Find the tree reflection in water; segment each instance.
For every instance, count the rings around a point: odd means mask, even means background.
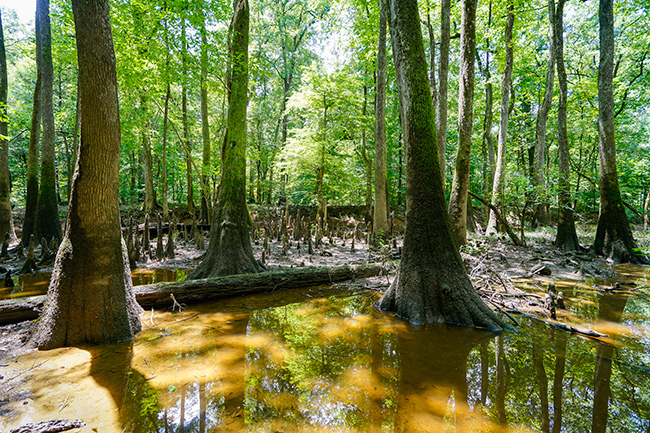
[[[99,385],[108,389],[119,409],[123,430],[135,432],[284,431],[456,431],[515,432],[528,431],[606,431],[629,432],[647,431],[650,425],[650,371],[647,366],[650,348],[647,305],[620,295],[604,294],[584,314],[602,326],[629,325],[629,334],[619,337],[619,347],[573,336],[525,320],[518,333],[494,334],[470,329],[435,326],[414,327],[375,311],[368,293],[289,303],[280,301],[273,307],[236,312],[201,312],[202,321],[184,322],[157,328],[143,334],[135,344],[115,345],[92,352],[91,374]],[[181,345],[169,345],[173,337]]]

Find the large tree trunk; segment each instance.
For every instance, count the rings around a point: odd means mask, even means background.
[[[546,186],[544,171],[546,158],[546,126],[553,95],[556,50],[555,47],[556,42],[555,33],[555,0],[548,0],[549,28],[549,53],[547,65],[545,93],[537,114],[535,134],[535,140],[534,155],[532,171],[532,181],[535,199],[534,212],[532,223],[533,227],[550,225],[550,220],[548,209],[549,205],[545,194]]]
[[[441,0],[440,6],[441,10],[440,39],[440,50],[437,99],[438,105],[436,112],[436,119],[437,135],[436,139],[440,165],[441,176],[443,180],[443,188],[445,180],[446,160],[447,128],[448,106],[448,86],[449,64],[450,26],[450,20],[451,0]]]
[[[36,16],[40,24],[40,31],[37,39],[40,43],[40,51],[42,76],[40,96],[41,114],[43,129],[41,148],[41,163],[40,184],[36,212],[34,231],[37,241],[45,238],[49,244],[51,238],[56,238],[58,243],[62,237],[58,209],[56,186],[55,161],[55,129],[53,105],[53,68],[51,48],[51,37],[49,13],[49,0],[38,0]]]
[[[507,11],[505,35],[506,58],[505,63],[501,86],[500,122],[499,124],[497,156],[494,179],[492,189],[491,204],[497,208],[503,207],[503,192],[506,172],[505,161],[507,142],[507,134],[510,111],[510,90],[514,60],[514,55],[512,43],[512,35],[514,23],[514,4],[513,0],[509,0],[507,4]],[[490,210],[486,233],[487,235],[497,232],[497,218],[494,211]]]
[[[211,233],[210,243],[204,258],[197,268],[189,277],[194,279],[214,276],[261,272],[262,266],[254,259],[248,229],[250,218],[246,203],[246,125],[248,78],[249,5],[247,0],[239,0],[233,16],[231,54],[231,72],[227,131],[222,152],[222,175]]]
[[[600,211],[594,246],[594,251],[618,262],[647,263],[647,258],[639,254],[636,243],[633,238],[629,223],[621,197],[618,180],[615,136],[613,86],[614,46],[614,24],[612,0],[600,0],[599,12],[600,22],[600,56],[598,82],[599,124],[599,168]]]
[[[210,223],[210,215],[211,203],[208,185],[209,181],[211,148],[209,120],[208,101],[207,76],[208,63],[207,52],[208,43],[207,38],[207,32],[205,26],[205,17],[202,18],[201,25],[201,80],[200,84],[201,90],[201,118],[203,151],[202,164],[202,188],[201,205],[199,217],[199,221],[205,223]]]
[[[577,236],[574,218],[574,212],[571,200],[570,188],[570,158],[567,131],[567,76],[565,68],[563,48],[564,40],[563,13],[565,0],[558,0],[555,21],[556,19],[556,57],[558,80],[560,90],[558,110],[558,148],[559,164],[558,197],[559,217],[555,245],[565,251],[580,251],[581,249]]]
[[[72,185],[72,181],[74,172],[74,168],[76,161],[78,157],[79,145],[79,136],[81,124],[80,107],[81,102],[80,97],[79,85],[77,80],[75,116],[74,123],[72,146],[72,154],[71,159],[69,163],[67,193],[67,201],[70,201]]]
[[[44,310],[37,323],[31,341],[38,347],[44,349],[89,343],[100,344],[130,340],[140,329],[139,308],[134,298],[126,248],[121,233],[118,201],[119,187],[120,124],[115,57],[112,39],[108,0],[73,0],[73,9],[75,22],[82,107],[82,138],[79,158],[75,170],[66,235],[58,252]]]
[[[459,121],[458,144],[455,167],[449,206],[449,214],[452,226],[452,231],[458,246],[466,243],[467,221],[467,200],[469,185],[471,141],[473,122],[474,76],[475,50],[475,21],[477,0],[463,0],[461,24],[461,65],[459,91]]]
[[[388,199],[387,176],[387,154],[385,120],[386,96],[386,70],[387,8],[387,0],[380,0],[379,33],[379,41],[377,59],[376,94],[375,107],[375,204],[373,216],[372,236],[375,241],[384,238],[388,235],[388,212],[387,205]]]
[[[398,276],[378,303],[380,309],[395,312],[401,317],[414,323],[434,322],[501,330],[505,325],[483,302],[473,288],[463,264],[455,242],[446,208],[437,149],[434,145],[436,133],[417,4],[417,0],[390,0],[391,32],[397,79],[403,116],[402,126],[407,157],[407,218],[403,250]]]
[[[6,113],[8,89],[7,67],[5,50],[4,35],[1,12],[0,13],[0,237],[7,233],[11,242],[16,242],[16,237],[11,209],[11,186],[8,155],[8,123],[6,117]]]

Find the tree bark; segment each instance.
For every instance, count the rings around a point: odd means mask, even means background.
[[[10,242],[14,242],[17,240],[11,210],[11,185],[9,168],[8,139],[7,105],[8,87],[7,67],[4,38],[4,33],[1,12],[0,10],[0,236],[4,236],[5,233],[9,235]]]
[[[199,218],[199,222],[210,223],[210,213],[211,205],[210,195],[208,187],[208,179],[210,171],[211,144],[210,135],[207,80],[208,60],[207,47],[208,49],[207,32],[205,26],[205,15],[201,22],[201,80],[200,84],[201,90],[201,117],[203,153],[202,162],[202,174],[203,182],[201,182],[202,187],[201,206]]]
[[[35,22],[36,46],[36,59],[37,73],[33,97],[33,103],[31,119],[30,139],[27,164],[26,196],[25,213],[23,224],[21,239],[21,244],[26,248],[34,231],[36,219],[36,212],[38,200],[39,188],[39,147],[41,115],[41,104],[40,97],[42,84],[41,47],[39,35],[41,31],[41,21],[37,18]]]
[[[439,158],[441,175],[444,189],[446,165],[447,124],[448,112],[448,86],[449,64],[450,26],[450,22],[451,0],[441,0],[440,7],[441,14],[440,33],[440,51],[438,81],[438,93],[437,98],[438,106],[436,112],[436,121],[437,133],[436,140]]]
[[[167,83],[163,113],[163,126],[162,149],[162,155],[161,162],[162,168],[161,172],[162,182],[162,207],[163,219],[166,220],[169,214],[168,199],[167,165],[167,142],[169,118],[169,101],[171,97],[171,87],[168,79]]]
[[[567,76],[564,61],[564,38],[563,13],[565,0],[558,0],[555,19],[556,23],[556,58],[559,88],[558,121],[558,151],[559,163],[558,196],[559,217],[555,245],[566,252],[575,251],[581,251],[575,227],[574,212],[571,199],[570,174],[570,159],[567,129]]]
[[[485,82],[485,112],[483,126],[483,136],[482,140],[483,154],[483,166],[484,170],[483,174],[484,182],[484,196],[488,198],[491,196],[494,181],[495,169],[495,162],[494,141],[492,133],[493,115],[493,85],[491,81],[490,60],[491,49],[490,48],[490,39],[486,36],[485,43],[485,65],[483,68],[480,57],[477,52],[477,64],[478,64]],[[488,26],[488,30],[492,25],[492,2],[490,1],[489,5]],[[489,216],[489,209],[487,211]]]
[[[473,288],[463,264],[455,242],[446,208],[437,148],[433,145],[436,141],[436,133],[417,4],[417,0],[390,0],[391,33],[398,87],[402,109],[402,126],[407,157],[407,218],[402,257],[398,275],[377,305],[380,309],[395,312],[401,317],[414,323],[434,322],[501,330],[505,325],[483,302]]]
[[[204,258],[195,271],[190,274],[191,279],[204,278],[214,276],[261,272],[262,266],[254,258],[250,241],[248,226],[250,219],[246,202],[246,118],[248,99],[248,52],[249,30],[249,8],[247,0],[238,0],[232,21],[231,72],[227,131],[222,152],[222,176],[218,194],[218,201],[211,230],[210,244]]]
[[[365,206],[364,219],[366,224],[370,224],[372,219],[372,199],[373,195],[372,180],[372,172],[373,164],[367,152],[366,131],[366,125],[365,121],[367,114],[367,101],[368,87],[364,83],[363,92],[363,96],[362,115],[363,121],[361,133],[361,154],[365,167],[365,178],[366,183],[365,188]]]
[[[477,0],[463,0],[461,24],[461,64],[459,90],[459,121],[458,144],[455,167],[449,206],[449,213],[454,237],[458,246],[466,244],[467,220],[467,192],[469,188],[471,141],[473,122],[474,79],[475,47],[475,23]]]
[[[140,98],[141,116],[141,137],[143,161],[143,165],[145,189],[145,195],[143,209],[145,213],[152,213],[161,210],[161,206],[157,203],[156,196],[156,191],[154,187],[153,176],[153,166],[151,148],[148,128],[149,128],[147,109],[147,97],[143,92]]]
[[[51,35],[49,13],[49,0],[37,0],[36,16],[41,25],[37,40],[40,45],[40,64],[42,72],[40,95],[41,114],[43,129],[41,144],[41,163],[40,184],[36,209],[36,216],[34,230],[37,241],[45,238],[49,244],[51,238],[56,238],[58,243],[62,237],[58,209],[55,168],[55,129],[53,105],[53,68],[51,48]]]
[[[252,274],[229,276],[170,283],[160,283],[133,287],[133,292],[138,303],[145,308],[169,306],[173,304],[171,297],[172,293],[177,302],[190,304],[248,295],[321,285],[327,285],[338,282],[370,277],[380,275],[385,269],[379,264],[370,264],[335,267],[337,268],[318,267],[292,268]],[[13,299],[0,301],[0,326],[37,318],[45,302],[46,296],[36,296],[24,299]]]
[[[82,107],[81,146],[74,176],[66,234],[57,255],[45,306],[32,335],[31,342],[41,349],[84,344],[102,344],[130,340],[140,329],[139,308],[134,297],[125,243],[121,235],[119,207],[119,176],[120,124],[115,57],[112,38],[108,0],[73,0],[73,6],[76,34]]]
[[[188,213],[193,216],[195,212],[193,184],[191,156],[191,149],[189,133],[187,101],[187,51],[186,28],[186,21],[183,16],[181,27],[182,51],[181,55],[182,59],[182,68],[183,72],[182,83],[182,111],[183,133],[183,139],[185,143],[186,161],[187,193],[187,197]]]
[[[638,251],[622,201],[618,179],[615,136],[613,86],[614,44],[614,33],[613,0],[600,0],[599,10],[600,26],[600,55],[598,81],[599,127],[599,169],[600,211],[595,240],[593,246],[596,253],[603,255],[617,262],[648,263],[648,259]]]
[[[546,186],[544,171],[546,156],[546,128],[548,117],[553,95],[556,49],[555,26],[555,0],[548,0],[549,28],[549,52],[547,65],[545,93],[537,114],[535,134],[535,140],[534,157],[532,171],[532,182],[534,190],[535,203],[532,224],[533,228],[540,226],[546,226],[550,224],[548,209],[549,204],[545,194]]]
[[[510,111],[510,90],[512,79],[512,75],[514,60],[514,52],[512,44],[512,35],[514,23],[514,4],[513,0],[507,1],[507,11],[505,35],[506,58],[505,63],[501,86],[501,94],[500,117],[498,137],[498,146],[494,180],[492,189],[491,204],[497,208],[503,207],[503,193],[506,172],[505,159],[507,144],[507,134]],[[486,235],[494,234],[497,230],[497,219],[494,211],[490,211],[489,218],[486,231]]]
[[[387,0],[380,0],[379,31],[379,40],[377,58],[377,66],[375,112],[375,205],[373,215],[372,238],[376,241],[385,238],[388,234],[388,214],[387,203],[388,199],[387,176],[387,157],[385,116],[386,100],[386,59],[387,19]]]

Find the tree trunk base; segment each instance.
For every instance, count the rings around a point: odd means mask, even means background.
[[[383,311],[393,312],[398,316],[417,325],[428,323],[436,323],[479,328],[498,331],[508,328],[483,301],[473,288],[469,279],[466,275],[450,272],[443,276],[424,268],[420,269],[415,266],[408,270],[401,266],[397,276],[383,297],[377,302],[376,307]]]

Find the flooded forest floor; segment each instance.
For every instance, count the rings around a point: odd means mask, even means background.
[[[326,230],[316,231],[307,213],[286,218],[281,209],[251,212],[255,223],[253,246],[255,256],[270,269],[381,263],[385,271],[379,276],[328,287],[295,289],[283,294],[259,295],[183,308],[183,312],[161,310],[142,313],[143,329],[133,346],[87,349],[85,356],[73,348],[40,354],[25,347],[33,321],[0,326],[0,417],[7,417],[0,430],[33,421],[64,417],[85,419],[88,426],[118,426],[125,431],[191,431],[283,431],[311,431],[366,431],[389,425],[388,431],[431,431],[432,425],[449,425],[450,396],[457,395],[453,408],[457,427],[463,418],[473,427],[463,431],[540,431],[548,429],[549,402],[523,402],[516,388],[536,375],[535,383],[547,379],[551,389],[557,386],[558,345],[568,336],[576,336],[597,346],[581,346],[581,351],[592,351],[596,361],[603,346],[633,352],[623,363],[632,367],[639,383],[650,383],[650,369],[642,348],[650,346],[650,296],[644,267],[613,264],[588,252],[564,253],[553,247],[554,228],[543,228],[526,234],[527,247],[515,247],[504,234],[488,238],[472,233],[461,254],[475,287],[485,301],[524,336],[496,337],[428,325],[419,330],[374,310],[373,304],[394,278],[398,267],[404,219],[393,218],[394,241],[371,251],[364,222],[358,215],[332,212]],[[170,224],[161,226],[163,244],[158,244],[158,224],[151,220],[150,245],[146,250],[142,215],[124,215],[125,237],[139,253],[132,273],[134,285],[183,280],[201,259],[209,240],[207,230],[186,217],[171,222],[174,252],[165,254]],[[92,408],[108,406],[120,414],[111,422],[83,412],[70,401],[76,391],[70,380],[86,381],[84,373],[74,370],[74,376],[49,379],[51,365],[90,365],[90,375],[112,395]],[[45,293],[52,265],[45,260],[34,275],[17,275],[24,262],[12,249],[0,265],[10,272],[13,285],[0,290],[4,298]],[[503,383],[504,352],[510,351],[509,370],[529,357],[531,370],[521,374],[508,399]],[[630,426],[646,429],[650,403],[647,387],[638,401],[623,404],[634,421]],[[436,349],[411,340],[422,337],[445,349],[446,365],[423,365],[422,354]],[[442,395],[428,394],[419,376],[408,371],[425,368],[422,374],[440,378],[452,367],[451,383],[434,385]],[[577,227],[582,245],[588,248],[595,228],[591,224]],[[351,403],[342,390],[367,390],[368,401]],[[650,234],[640,228],[633,232],[642,250],[650,251]],[[145,415],[136,413],[144,398],[159,409]],[[58,406],[36,407],[42,399],[57,399]],[[516,359],[516,347],[522,344],[533,349]],[[594,422],[602,410],[594,400],[591,404]],[[455,363],[465,364],[463,378],[457,378]],[[530,405],[530,415],[523,416],[516,405]],[[623,312],[626,306],[633,312],[626,327]],[[309,364],[303,372],[294,363],[301,359]],[[93,392],[93,384],[86,384],[79,395]],[[213,391],[212,416],[206,395]],[[350,353],[339,353],[334,341]],[[406,398],[415,392],[423,401]],[[31,390],[50,386],[53,392]],[[487,427],[473,430],[487,418]],[[227,376],[234,373],[238,380],[233,384]],[[356,356],[369,357],[368,362],[359,362]],[[629,372],[618,380],[630,382]],[[554,352],[556,375],[551,374]],[[545,393],[543,386],[529,393]],[[207,334],[218,338],[206,343]],[[371,337],[370,348],[362,342]],[[124,384],[124,374],[133,379]],[[36,258],[44,255],[37,247]],[[319,366],[311,365],[320,356]]]

